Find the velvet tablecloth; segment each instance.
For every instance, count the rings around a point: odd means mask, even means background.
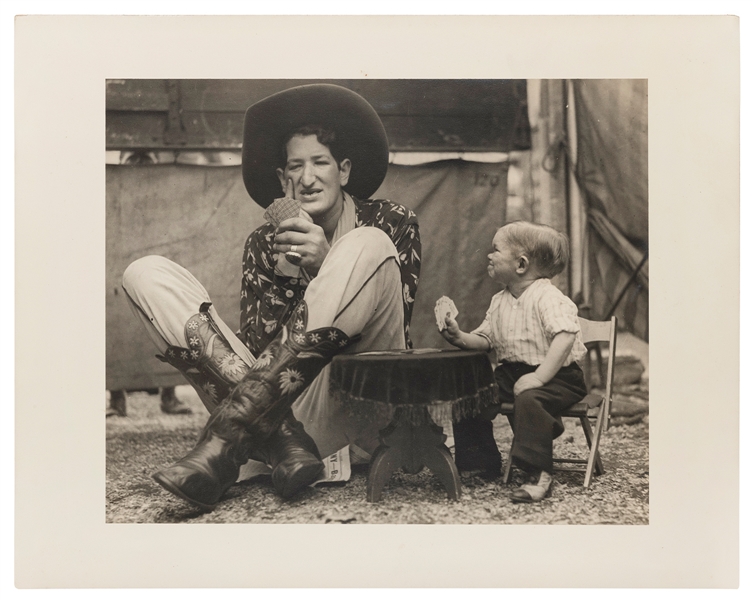
[[[498,402],[497,390],[490,361],[486,353],[451,349],[418,349],[361,353],[352,355],[338,355],[332,362],[330,380],[332,394],[343,403],[360,412],[370,410],[380,416],[386,413],[392,414],[396,408],[412,422],[418,424],[425,421],[428,416],[426,409],[431,408],[434,419],[451,416],[454,421],[477,414],[486,405]]]

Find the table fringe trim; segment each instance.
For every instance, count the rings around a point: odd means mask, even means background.
[[[331,389],[331,396],[349,412],[350,416],[357,418],[375,418],[389,420],[393,418],[397,408],[401,409],[402,416],[412,425],[422,425],[428,422],[445,422],[450,419],[455,422],[476,416],[486,407],[492,404],[499,404],[498,389],[496,385],[490,385],[477,391],[477,393],[450,401],[439,401],[421,404],[409,403],[402,404],[377,401],[362,397],[337,389]],[[430,408],[430,415],[425,411]]]

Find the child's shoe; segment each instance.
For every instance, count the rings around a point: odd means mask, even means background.
[[[527,503],[538,502],[551,495],[553,484],[553,478],[551,474],[542,470],[539,476],[531,479],[530,483],[525,484],[513,491],[511,497],[512,502],[517,503]]]

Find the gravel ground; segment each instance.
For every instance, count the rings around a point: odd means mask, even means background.
[[[606,473],[594,479],[589,489],[582,488],[583,474],[557,472],[552,497],[540,503],[528,505],[513,505],[508,497],[514,486],[470,476],[462,476],[462,495],[459,501],[449,501],[440,482],[426,470],[416,475],[396,473],[384,489],[382,502],[366,503],[367,466],[354,466],[351,480],[347,483],[323,485],[305,490],[292,500],[284,501],[275,494],[269,477],[265,476],[233,486],[212,513],[204,513],[167,493],[150,478],[153,472],[181,457],[193,447],[207,415],[196,394],[187,386],[177,387],[177,395],[194,409],[194,415],[169,417],[159,411],[159,397],[142,393],[130,394],[128,398],[128,418],[114,417],[107,419],[106,496],[106,521],[110,523],[372,523],[404,524],[450,523],[567,524],[649,524],[649,503],[647,382],[617,389],[614,422],[600,444]],[[556,456],[581,456],[585,443],[581,427],[568,418],[565,432],[556,442]],[[498,416],[493,425],[497,442],[505,458],[511,441],[511,432],[505,418]]]

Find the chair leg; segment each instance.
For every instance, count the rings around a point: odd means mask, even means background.
[[[586,470],[584,485],[585,488],[589,487],[593,472],[594,468],[598,463],[600,472],[602,475],[603,469],[598,452],[599,441],[603,425],[603,419],[605,412],[605,403],[603,403],[599,410],[594,432],[590,431],[592,437],[592,441]],[[589,422],[587,426],[589,430],[590,428]]]
[[[508,483],[511,472],[512,460],[512,450],[514,443],[514,437],[510,446],[504,471],[502,481],[504,484]]]
[[[588,417],[580,417],[581,424],[588,444],[589,452],[593,446],[593,430],[591,427],[590,422]],[[604,468],[596,445],[595,458],[595,475],[601,475],[604,473]]]
[[[588,416],[580,416],[579,418],[589,449],[592,447],[592,430],[590,426]]]

